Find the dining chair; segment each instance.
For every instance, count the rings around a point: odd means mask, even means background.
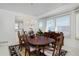
[[[45,49],[51,49],[55,47],[56,40],[57,36],[57,33],[53,32],[45,32],[44,35],[45,37],[54,39],[54,42],[51,43],[47,46],[50,47]]]
[[[63,41],[62,32],[58,38],[57,36],[57,40],[56,44],[53,55],[56,56],[60,56],[61,54],[61,49],[63,45]]]
[[[27,35],[26,36],[25,31],[23,31],[23,35],[20,35],[20,31],[18,31],[19,44],[20,51],[22,51],[23,46],[25,49],[25,57],[27,52],[29,56],[30,55],[32,51],[36,50],[34,49],[36,48],[31,47],[28,42]]]
[[[32,52],[36,50],[36,48],[35,47],[30,45],[28,41],[28,35],[26,34],[25,33],[24,31],[24,35],[25,45],[25,57],[27,54],[27,52],[30,57],[31,53]]]
[[[61,31],[60,36],[58,36],[56,42],[55,41],[55,46],[51,48],[52,47],[47,47],[49,48],[44,50],[44,54],[48,56],[60,56],[61,55],[61,51],[63,44],[63,40],[64,40],[62,35],[63,35]]]
[[[22,46],[23,46],[25,42],[23,38],[20,33],[20,31],[18,31],[18,35],[19,41],[19,49],[22,50]]]

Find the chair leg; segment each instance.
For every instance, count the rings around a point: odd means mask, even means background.
[[[59,51],[59,55],[60,57],[61,49],[61,45]]]
[[[25,57],[26,55],[26,51],[27,53],[26,47],[24,44],[25,52]]]
[[[22,46],[20,44],[19,47],[20,51],[22,51]]]
[[[29,52],[29,57],[31,54],[30,53],[30,49]]]
[[[52,56],[55,56],[55,48],[54,48]]]
[[[51,48],[54,48],[52,56],[55,56],[55,52],[56,46],[54,43],[54,47]]]
[[[28,52],[29,57],[30,55],[30,50],[29,50],[25,48],[25,57],[27,52]]]
[[[20,51],[22,51],[22,45],[20,45]]]
[[[44,46],[43,48],[43,54],[44,52]]]

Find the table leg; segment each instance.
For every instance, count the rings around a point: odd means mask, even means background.
[[[38,57],[40,54],[39,50],[39,46],[36,46],[37,49],[35,50],[37,50],[36,53]]]
[[[44,46],[43,48],[43,54],[44,52]]]

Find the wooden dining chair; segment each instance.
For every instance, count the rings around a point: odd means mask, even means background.
[[[26,35],[24,31],[24,35],[25,45],[25,57],[27,54],[27,52],[30,57],[31,53],[32,52],[36,50],[36,48],[35,47],[30,45],[28,41],[28,38],[27,33]]]
[[[25,57],[28,53],[28,55],[31,55],[31,52],[36,50],[35,49],[35,48],[30,46],[29,42],[28,44],[27,34],[26,36],[25,31],[23,31],[23,35],[20,35],[20,32],[18,31],[19,44],[20,51],[22,51],[23,46],[25,49]]]
[[[61,36],[57,37],[57,41],[56,44],[53,55],[56,56],[60,56],[61,54],[61,49],[63,45],[63,38],[64,37]],[[62,34],[61,33],[61,35],[62,35]]]
[[[22,51],[22,48],[25,47],[26,43],[26,37],[28,36],[26,36],[24,31],[22,31],[23,34],[19,33],[21,32],[19,31],[18,32],[19,44],[20,51]]]
[[[46,48],[44,52],[46,54],[44,55],[51,56],[60,56],[61,55],[61,51],[63,44],[63,40],[64,40],[62,35],[64,34],[60,33],[60,36],[57,37],[57,42],[56,40],[54,48],[49,48],[49,46],[47,50]]]

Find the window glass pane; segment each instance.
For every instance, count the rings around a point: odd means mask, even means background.
[[[39,22],[39,28],[42,28],[43,26],[43,22]]]
[[[47,31],[54,31],[55,29],[55,20],[51,19],[53,20],[47,20],[46,32]]]
[[[38,23],[39,29],[43,31],[44,32],[45,32],[46,26],[46,20],[44,19],[42,19],[38,21]]]
[[[62,16],[64,17],[60,17],[56,19],[56,25],[59,26],[69,26],[70,24],[70,17],[68,16]]]
[[[64,16],[57,18],[56,19],[56,25],[57,29],[59,32],[63,32],[65,37],[70,37],[70,16],[68,15],[69,16]]]

